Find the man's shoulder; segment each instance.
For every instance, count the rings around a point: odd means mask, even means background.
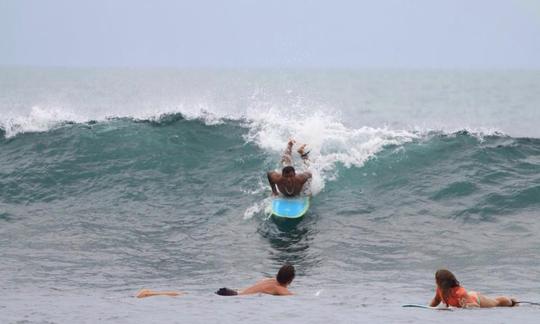
[[[289,295],[293,294],[288,290],[289,289],[280,285],[276,285],[278,286],[274,287],[274,291],[275,295]]]
[[[308,179],[312,177],[312,174],[309,172],[304,172],[302,173],[297,175],[297,177],[302,178],[300,179],[304,180]]]

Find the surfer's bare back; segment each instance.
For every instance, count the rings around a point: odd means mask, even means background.
[[[281,160],[283,167],[281,174],[274,171],[270,171],[266,174],[274,196],[278,196],[280,191],[285,197],[291,197],[298,196],[302,191],[304,185],[313,175],[309,172],[304,172],[297,175],[293,166],[292,149],[295,141],[291,139],[288,143]],[[298,152],[305,163],[307,162],[309,152],[305,152],[305,148],[306,144],[299,146]]]

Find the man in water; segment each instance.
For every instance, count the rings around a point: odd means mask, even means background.
[[[289,264],[286,264],[281,267],[277,274],[275,279],[273,278],[264,279],[258,282],[254,285],[239,291],[227,288],[222,288],[217,291],[216,294],[223,296],[243,295],[256,294],[260,293],[280,296],[294,294],[287,289],[295,277],[295,267]]]
[[[252,286],[240,291],[227,288],[222,288],[217,291],[216,294],[224,296],[241,295],[245,295],[261,293],[273,295],[292,295],[292,292],[289,291],[287,287],[291,284],[295,276],[295,267],[289,264],[286,264],[281,267],[275,278],[264,279]],[[184,292],[176,291],[155,291],[148,289],[141,289],[136,295],[137,298],[142,298],[154,296],[168,296],[172,297],[184,295]]]
[[[297,196],[302,192],[303,186],[312,176],[311,172],[306,172],[298,174],[297,175],[293,166],[292,152],[292,148],[294,144],[294,140],[290,139],[288,143],[286,150],[285,150],[281,160],[283,167],[281,175],[278,172],[270,171],[267,174],[268,179],[274,196],[278,196],[280,191],[285,197],[292,197]],[[304,151],[306,144],[304,144],[297,150],[305,164],[306,162],[307,164],[309,152]]]

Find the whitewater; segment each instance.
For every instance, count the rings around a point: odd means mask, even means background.
[[[401,308],[405,303],[428,303],[434,294],[434,272],[443,266],[453,271],[464,286],[490,296],[509,295],[525,300],[539,301],[538,271],[540,181],[540,71],[364,70],[210,70],[0,67],[0,269],[0,319],[4,322],[104,322],[162,321],[183,323],[230,322],[435,322],[536,322],[539,309],[532,306],[506,309],[441,312]],[[309,146],[311,165],[298,167],[312,172],[312,207],[301,222],[278,225],[269,216],[270,191],[265,172],[279,169],[279,157],[290,137]],[[267,296],[224,298],[212,294],[219,286],[244,287],[265,276],[272,276],[286,261],[295,265],[298,274],[290,289],[298,296],[281,298]],[[186,291],[188,295],[175,298],[158,297],[140,300],[133,297],[140,288]]]

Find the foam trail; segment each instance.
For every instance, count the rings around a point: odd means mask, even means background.
[[[271,213],[271,197],[267,197],[261,201],[259,201],[255,203],[251,206],[245,210],[243,218],[245,220],[250,219],[255,215],[261,213],[263,210],[265,215],[270,215]]]

